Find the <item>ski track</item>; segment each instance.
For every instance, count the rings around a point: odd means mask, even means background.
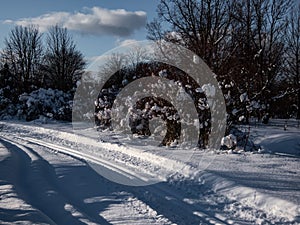
[[[182,210],[169,214],[174,218],[180,222],[177,224],[198,224],[203,220],[212,224],[227,224],[215,217],[209,215],[200,207],[195,207],[182,201],[185,197],[178,191],[169,191],[170,186],[162,185],[160,186],[153,186],[145,187],[144,190],[152,195],[152,200],[165,199],[167,198],[172,204],[169,208],[180,209]],[[45,147],[49,150],[65,154],[69,156],[102,164],[115,171],[116,168],[102,160],[100,160],[82,153],[80,155],[78,152],[66,147],[62,147],[31,138],[18,138],[18,139],[26,142],[27,141],[41,147]],[[41,165],[40,168],[49,167],[47,161],[41,157],[32,149],[22,145],[18,144],[18,141],[13,141],[7,138],[3,138],[1,139],[16,147],[12,148],[14,149],[18,148],[18,154],[25,152],[27,155],[26,157],[31,159],[31,161],[35,161],[39,160],[43,161],[46,165]],[[75,224],[75,222],[70,219],[66,219],[66,216],[63,216],[64,220],[60,220],[59,212],[54,211],[53,213],[49,213],[50,210],[47,208],[42,210],[46,215],[50,214],[50,218],[58,224]],[[82,213],[82,209],[73,206],[77,204],[71,204],[66,201],[63,205],[69,205],[75,212],[79,212],[81,216],[80,220],[89,221],[87,216],[84,216],[88,213]],[[61,196],[57,196],[58,200],[64,199],[65,192],[53,188],[55,186],[55,179],[50,180],[51,189],[53,193],[64,194]],[[125,172],[117,167],[116,171],[130,178],[136,176],[125,169]],[[28,202],[33,205],[36,205],[41,208],[40,200],[36,199],[29,199]],[[32,190],[25,195],[37,195],[36,190]],[[168,220],[160,216],[160,221],[164,221],[165,225]],[[183,218],[189,215],[189,220],[184,222]],[[22,171],[29,171],[31,168],[23,168]],[[50,174],[44,174],[45,177],[54,177]],[[48,186],[44,184],[40,185],[43,189]],[[134,193],[141,194],[141,190],[137,192],[135,189]],[[149,219],[145,224],[152,224]],[[150,208],[146,204],[144,208]],[[43,203],[48,202],[46,198]],[[55,202],[58,201],[54,199],[51,199]],[[154,203],[150,201],[150,205]],[[131,220],[130,224],[134,224]],[[141,203],[137,204],[141,206]],[[105,215],[107,214],[103,213],[101,214]],[[48,184],[49,180],[46,181]],[[131,205],[136,203],[131,203]]]
[[[0,132],[0,139],[2,146],[0,146],[0,166],[11,173],[1,179],[0,190],[1,196],[7,196],[7,192],[11,192],[13,197],[0,197],[0,223],[8,224],[14,220],[24,222],[27,218],[28,224],[184,224],[297,224],[299,217],[299,206],[271,196],[261,194],[255,189],[238,185],[233,182],[207,172],[195,172],[195,168],[190,166],[182,170],[184,174],[172,173],[172,168],[183,167],[183,163],[144,152],[142,156],[134,159],[138,161],[136,165],[125,164],[107,157],[103,157],[92,155],[88,152],[79,152],[69,145],[68,141],[74,143],[74,135],[67,132],[16,124],[11,126],[5,123],[0,123],[7,129],[20,129],[18,134]],[[139,184],[148,181],[149,177],[158,177],[160,171],[164,172],[159,183],[142,187],[132,187],[115,183],[101,176],[90,167],[87,162],[100,165]],[[31,212],[23,218],[21,212],[4,210],[1,200],[8,201],[15,197],[22,206]],[[116,147],[114,154],[121,154],[120,158],[124,159],[122,146],[103,143],[104,148]],[[160,170],[156,170],[157,165],[150,165],[144,162],[148,158],[150,163],[156,160],[171,164],[171,166],[161,165]],[[52,144],[48,138],[53,135],[52,139],[65,139],[67,143]],[[125,149],[130,157],[136,157],[136,149]],[[82,144],[94,144],[87,137]],[[255,196],[256,201],[248,201]],[[186,178],[193,173],[193,178]],[[167,175],[167,181],[162,178]],[[142,164],[146,168],[141,168]],[[279,211],[281,215],[276,215]]]

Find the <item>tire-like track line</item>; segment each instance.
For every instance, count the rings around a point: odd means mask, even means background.
[[[171,220],[179,221],[184,222],[184,218],[189,214],[189,219],[187,222],[195,221],[195,224],[204,224],[221,225],[228,224],[227,222],[217,216],[206,213],[204,209],[200,207],[189,204],[183,201],[184,197],[180,191],[170,189],[170,186],[164,185],[162,186],[152,185],[148,187],[141,187],[142,190],[145,190],[158,198],[163,198],[167,195],[170,199],[174,199],[169,203],[173,206],[169,208],[177,209],[175,214],[164,211],[165,209],[159,207],[162,212],[160,212],[168,218],[167,214],[171,215]],[[58,152],[75,158],[94,163],[99,164],[105,167],[131,179],[136,179],[141,181],[139,182],[147,182],[147,179],[136,176],[136,174],[127,169],[120,166],[107,161],[98,157],[91,156],[85,153],[70,148],[28,137],[16,137],[17,139],[47,148],[55,152]],[[155,202],[146,202],[149,200],[145,199],[145,203],[154,206],[151,208],[155,208]],[[11,139],[3,138],[11,142],[14,142]],[[142,191],[132,191],[136,193],[140,193]],[[180,207],[180,213],[177,212]]]
[[[18,180],[15,180],[15,184],[17,188],[17,191],[24,200],[35,208],[51,220],[53,224],[61,224],[66,225],[73,224],[80,225],[87,224],[79,219],[72,216],[71,212],[67,212],[64,208],[66,204],[71,204],[73,208],[73,211],[79,212],[85,220],[93,223],[97,220],[103,224],[110,225],[107,221],[98,214],[96,219],[90,216],[89,216],[84,207],[82,208],[77,202],[73,202],[72,199],[68,198],[68,194],[61,190],[57,183],[57,177],[53,167],[44,158],[31,148],[25,145],[9,139],[1,137],[2,142],[7,142],[5,144],[16,162],[12,165],[17,165],[17,167],[13,169]],[[36,158],[33,162],[31,159],[32,155]],[[38,186],[34,185],[36,181]],[[50,193],[54,195],[52,198]]]

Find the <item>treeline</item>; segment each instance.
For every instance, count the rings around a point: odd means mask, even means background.
[[[13,116],[24,113],[27,120],[36,119],[40,113],[51,115],[59,110],[54,107],[60,107],[69,100],[59,98],[63,95],[73,96],[76,86],[76,82],[80,79],[85,67],[86,63],[82,54],[76,47],[72,37],[68,32],[66,28],[55,26],[49,28],[48,32],[44,34],[40,33],[37,27],[32,25],[27,27],[21,26],[16,26],[10,32],[4,42],[4,47],[1,52],[0,59],[0,64],[1,68],[0,73],[0,114]],[[45,109],[43,105],[47,105],[45,98],[52,98],[53,105],[46,106],[53,109]],[[28,115],[29,111],[33,113],[37,115]],[[55,93],[60,96],[51,96]],[[61,102],[56,101],[55,99],[61,99]],[[41,95],[36,96],[37,92]],[[49,91],[50,89],[55,91]]]
[[[147,25],[149,40],[165,40],[185,46],[200,56],[215,73],[222,88],[227,105],[229,120],[234,123],[239,121],[248,122],[252,116],[261,119],[264,115],[285,118],[300,118],[300,2],[289,0],[232,0],[228,1],[218,0],[161,0],[157,8],[157,18]]]
[[[27,27],[17,26],[12,30],[4,42],[5,46],[1,54],[1,60],[3,67],[2,74],[7,73],[7,77],[13,86],[15,91],[13,92],[17,95],[26,92],[32,91],[40,87],[58,89],[64,91],[70,91],[83,72],[85,65],[84,57],[81,52],[77,50],[71,35],[68,33],[67,29],[56,26],[51,27],[46,34],[41,34],[38,29],[38,28],[32,25]],[[5,80],[1,84],[1,88],[6,86]]]
[[[203,59],[216,75],[223,92],[227,107],[229,125],[241,122],[247,123],[252,116],[260,120],[264,117],[300,118],[300,4],[291,0],[160,0],[157,10],[157,18],[147,24],[148,40],[164,40],[182,45],[194,52]],[[11,115],[15,114],[19,111],[26,111],[27,119],[35,119],[36,115],[28,116],[28,112],[42,111],[50,115],[62,110],[48,110],[43,101],[34,100],[41,96],[51,97],[54,92],[45,90],[56,90],[55,94],[63,93],[69,96],[66,101],[58,102],[59,97],[49,101],[61,106],[70,101],[76,87],[76,83],[83,73],[85,66],[84,58],[67,30],[58,26],[53,26],[44,34],[40,33],[37,27],[33,26],[24,27],[16,26],[8,35],[4,43],[0,58],[0,111],[9,110]],[[135,60],[142,52],[135,52],[129,57],[130,61],[136,67],[133,71],[129,70],[121,74],[117,83],[111,85],[123,87],[129,77],[134,77],[140,74],[144,78],[143,70],[138,70],[140,64]],[[99,72],[121,71],[124,60],[116,55],[111,58],[110,65],[105,65]],[[95,106],[97,120],[102,109],[99,104]],[[170,68],[158,66],[162,72],[165,68],[170,75]],[[19,103],[23,107],[14,107]],[[35,107],[28,109],[28,105]],[[155,75],[160,71],[154,71]],[[117,71],[114,67],[119,67]]]
[[[300,74],[300,5],[288,0],[233,0],[229,1],[217,0],[160,0],[157,10],[158,14],[156,19],[147,25],[149,39],[160,42],[162,54],[174,59],[175,65],[180,56],[176,49],[164,48],[164,40],[186,47],[202,58],[215,74],[224,96],[228,114],[226,134],[232,133],[238,137],[238,144],[248,149],[255,149],[254,144],[249,141],[249,135],[234,128],[236,124],[249,123],[251,118],[267,123],[270,117],[281,118],[300,118],[300,86],[299,82]],[[96,101],[96,122],[99,127],[105,128],[110,127],[113,113],[111,109],[116,98],[126,85],[140,78],[149,76],[153,77],[158,76],[171,80],[183,87],[193,100],[196,107],[200,124],[199,131],[198,145],[202,148],[207,147],[211,126],[211,119],[210,110],[203,92],[206,85],[187,82],[192,80],[188,75],[170,66],[155,62],[150,62],[146,52],[137,47],[134,51],[123,54],[113,54],[106,65],[102,67],[99,74],[114,74],[103,87]],[[177,140],[181,133],[180,127],[181,123],[176,111],[170,103],[160,98],[143,98],[130,108],[130,116],[120,110],[116,112],[124,117],[120,124],[128,122],[132,133],[148,136],[151,132],[149,127],[150,119],[159,118],[165,122],[167,131],[161,145],[170,145]],[[126,96],[121,100],[125,104],[130,96]],[[177,77],[184,77],[183,81]],[[176,97],[181,97],[179,92]]]

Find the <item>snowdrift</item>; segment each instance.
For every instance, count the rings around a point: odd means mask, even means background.
[[[261,139],[259,142],[259,146],[260,145],[262,150],[271,153],[288,155],[295,156],[300,156],[300,133],[286,132],[288,133],[277,134],[273,134]]]

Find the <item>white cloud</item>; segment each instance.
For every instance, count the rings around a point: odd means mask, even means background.
[[[139,44],[139,41],[134,39],[126,39],[124,40],[117,40],[116,43],[117,46],[125,46],[130,45]]]
[[[123,37],[129,36],[131,34],[135,31],[145,26],[146,22],[146,12],[142,11],[137,11],[133,12],[124,10],[125,9],[110,10],[98,7],[94,7],[92,8],[85,8],[83,12],[70,13],[68,12],[54,12],[42,15],[37,17],[31,18],[26,18],[20,19],[15,21],[9,20],[4,21],[4,23],[14,23],[14,24],[26,26],[30,24],[38,25],[41,31],[43,32],[47,30],[49,26],[52,26],[58,24],[71,30],[79,32],[83,34],[102,35],[113,35]]]

